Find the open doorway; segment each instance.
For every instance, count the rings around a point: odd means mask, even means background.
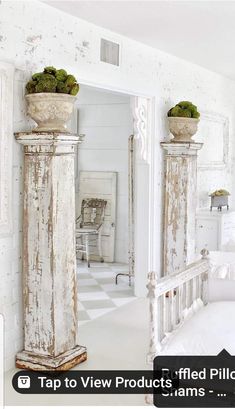
[[[76,171],[76,215],[80,234],[77,238],[77,256],[79,295],[79,323],[83,324],[135,299],[134,294],[134,202],[134,146],[133,129],[134,123],[130,96],[85,85],[81,85],[76,111],[77,130],[80,134],[84,134],[84,139],[77,152]],[[98,233],[89,234],[80,221],[87,216],[91,221],[92,217],[100,229]],[[104,206],[103,211],[99,209],[98,206]],[[89,251],[89,264],[87,261],[88,255]]]

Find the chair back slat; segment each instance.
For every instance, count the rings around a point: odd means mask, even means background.
[[[81,228],[86,227],[93,227],[95,228],[102,224],[104,220],[105,210],[107,203],[107,201],[103,199],[93,198],[87,198],[82,200],[81,209],[81,221],[80,226]]]

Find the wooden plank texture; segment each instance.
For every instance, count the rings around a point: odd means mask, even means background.
[[[77,362],[76,356],[86,353],[85,349],[81,350],[77,349],[77,294],[76,271],[75,238],[75,194],[74,171],[74,147],[79,141],[79,137],[67,134],[47,133],[18,133],[15,139],[24,145],[24,200],[23,229],[23,266],[24,318],[24,352],[17,355],[17,365],[35,369],[44,367],[45,358],[52,370],[62,364],[66,355],[66,367],[70,359]]]

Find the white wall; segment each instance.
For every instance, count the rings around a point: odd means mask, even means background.
[[[234,102],[235,88],[234,82],[221,76],[185,61],[108,31],[51,8],[45,4],[33,1],[1,1],[0,6],[0,60],[10,61],[23,70],[41,70],[44,65],[53,65],[66,68],[77,77],[80,82],[121,91],[137,95],[155,97],[155,116],[154,143],[152,147],[151,156],[154,160],[150,170],[154,175],[151,184],[152,199],[151,208],[151,232],[152,254],[148,268],[160,272],[162,206],[161,202],[163,169],[162,160],[162,153],[158,143],[168,137],[168,131],[166,123],[166,113],[169,108],[178,101],[183,99],[192,100],[201,110],[217,112],[227,116],[230,121],[230,159],[232,154],[234,137],[234,124],[235,106]],[[7,368],[13,365],[14,353],[21,347],[22,339],[22,333],[21,324],[13,324],[21,315],[18,308],[21,303],[20,272],[20,263],[16,263],[15,256],[20,254],[20,246],[19,233],[21,205],[19,194],[19,182],[22,159],[19,147],[15,143],[14,154],[15,176],[17,188],[14,193],[15,217],[14,236],[5,238],[1,242],[2,255],[1,262],[2,283],[6,281],[8,276],[11,278],[4,295],[8,301],[8,307],[6,313],[9,317],[6,321],[7,334],[6,339],[8,364]],[[122,51],[121,66],[116,67],[99,61],[99,46],[101,37],[106,37],[120,42]],[[207,191],[211,182],[211,177],[218,177],[217,173],[207,171],[199,180],[199,188]],[[143,275],[139,277],[138,294],[145,294],[146,276],[147,271],[143,271]],[[22,105],[22,89],[15,92],[15,104],[19,110]],[[220,177],[232,184],[231,165],[227,173],[220,172]],[[23,128],[26,124],[20,118],[15,124],[15,129]],[[10,291],[14,292],[15,298],[10,299]],[[147,237],[143,237],[144,244]]]
[[[5,370],[14,366],[14,357],[16,352],[22,348],[22,342],[23,338],[22,329],[22,244],[22,209],[23,195],[22,190],[23,156],[21,146],[15,142],[13,135],[8,135],[9,139],[9,144],[13,142],[13,155],[12,159],[13,181],[9,180],[9,184],[12,183],[12,206],[13,212],[12,216],[13,228],[13,232],[7,236],[2,236],[0,231],[0,271],[1,275],[0,288],[0,313],[4,315],[5,337]],[[26,118],[24,99],[23,99],[26,76],[22,71],[15,70],[14,93],[14,117],[13,128],[14,132],[24,130],[29,127],[29,122]]]
[[[85,86],[81,86],[79,94],[78,103],[79,116],[78,125],[79,133],[85,134],[84,142],[79,146],[78,155],[78,171],[106,171],[117,172],[116,230],[115,245],[115,261],[128,263],[128,139],[129,135],[133,133],[133,122],[130,105],[130,97],[120,94],[111,93]]]

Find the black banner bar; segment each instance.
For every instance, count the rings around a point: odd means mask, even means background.
[[[177,380],[173,381],[164,378],[161,371],[118,371],[87,371],[77,370],[79,371],[59,372],[44,372],[20,371],[14,375],[12,382],[13,388],[18,392],[22,394],[110,394],[139,394],[160,393],[163,389],[177,386]]]

